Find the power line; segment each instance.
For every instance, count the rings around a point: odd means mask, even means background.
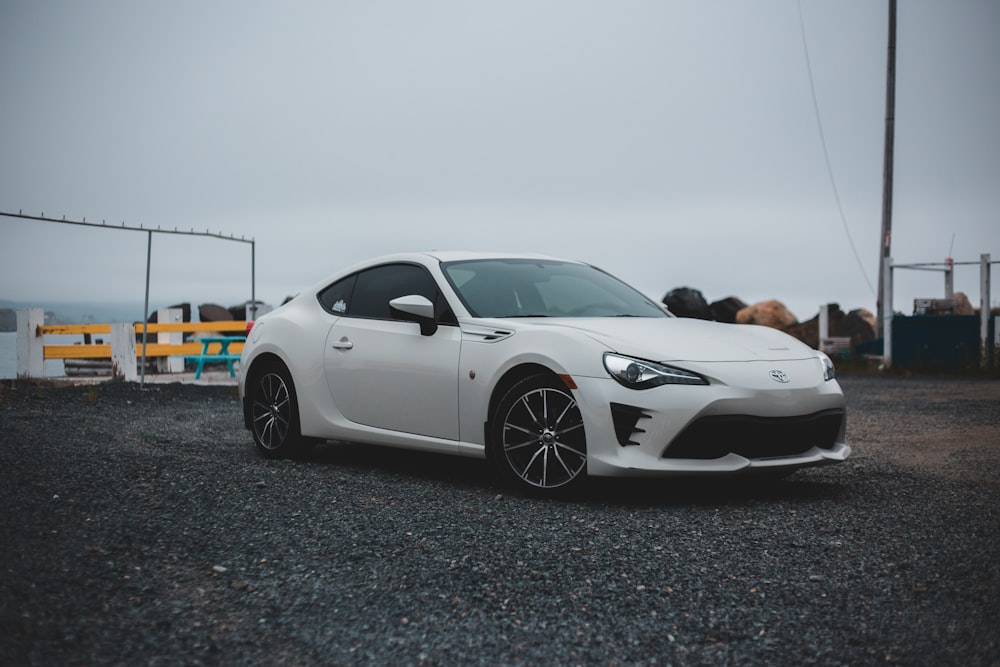
[[[809,83],[820,140],[828,175],[842,225],[850,247],[864,279],[872,293],[877,296],[874,288],[865,270],[849,229],[834,175],[828,149],[820,113],[812,71],[801,3],[799,0],[797,4],[799,17],[800,29],[803,45]]]

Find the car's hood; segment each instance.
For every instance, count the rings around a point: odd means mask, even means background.
[[[811,348],[781,331],[762,326],[727,324],[684,318],[561,318],[532,320],[532,324],[543,327],[566,327],[584,333],[616,352],[657,361],[686,361],[709,362],[766,360],[771,361],[808,358],[816,354]]]

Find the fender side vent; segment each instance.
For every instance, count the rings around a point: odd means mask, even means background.
[[[461,329],[464,339],[473,342],[484,342],[489,343],[498,342],[506,339],[513,335],[512,331],[496,329],[476,325],[464,324]]]
[[[640,444],[631,439],[633,435],[646,432],[637,426],[640,419],[648,419],[652,417],[641,408],[617,403],[610,403],[611,414],[617,439],[621,446],[636,446]]]

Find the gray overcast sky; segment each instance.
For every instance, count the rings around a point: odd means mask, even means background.
[[[802,24],[833,175],[860,266],[841,220],[823,152],[796,0],[552,1],[177,2],[4,0],[0,6],[0,210],[136,225],[206,229],[257,239],[257,297],[273,303],[351,262],[389,252],[438,248],[533,251],[591,261],[657,298],[681,284],[700,288],[709,301],[735,294],[749,302],[778,297],[803,321],[827,301],[874,310],[880,237],[888,3],[874,0],[801,1]],[[1000,260],[1000,1],[901,0],[899,4],[893,254],[898,262],[974,260],[987,251]],[[24,301],[143,301],[146,235],[0,218],[0,298]],[[250,251],[243,243],[157,235],[153,240],[151,307],[182,301],[232,304],[249,299]],[[895,305],[908,313],[914,297],[943,295],[941,275],[899,271]],[[979,269],[970,266],[956,273],[956,287],[979,302]]]

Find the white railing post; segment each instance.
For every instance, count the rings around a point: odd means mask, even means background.
[[[157,357],[157,372],[162,373],[181,373],[184,369],[184,358],[180,356],[171,356],[167,357]],[[183,310],[178,308],[164,308],[157,311],[157,323],[181,323],[183,318]],[[183,332],[158,332],[157,337],[157,343],[176,344],[183,343]]]
[[[112,378],[128,381],[135,381],[139,379],[136,355],[136,340],[135,325],[128,323],[112,323],[110,334],[112,372]]]
[[[818,322],[818,336],[819,338],[817,348],[819,350],[824,351],[824,343],[829,336],[829,304],[824,304],[819,307]]]
[[[17,378],[44,378],[44,336],[38,334],[38,327],[44,325],[44,310],[39,308],[21,309],[16,311],[17,329],[16,341],[17,349]]]

